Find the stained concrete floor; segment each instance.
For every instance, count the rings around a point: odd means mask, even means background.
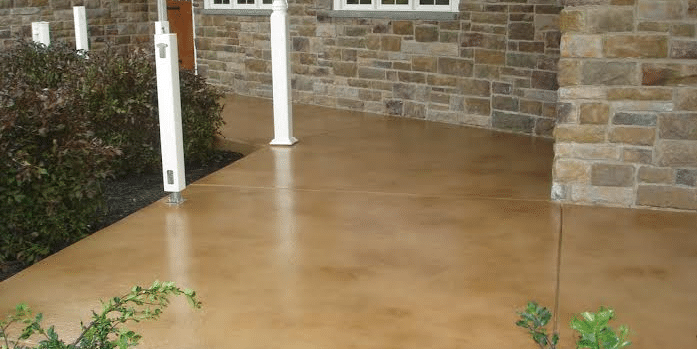
[[[553,141],[470,128],[298,105],[294,107],[295,134],[301,142],[292,147],[267,147],[272,137],[271,101],[230,95],[226,100],[224,136],[248,156],[188,187],[183,194],[187,201],[177,207],[158,202],[40,262],[0,284],[0,313],[7,313],[17,302],[25,302],[45,314],[45,320],[67,337],[76,336],[80,319],[85,320],[101,299],[124,293],[134,284],[149,285],[154,279],[171,280],[197,291],[204,305],[201,310],[191,310],[182,299],[176,299],[159,321],[132,326],[143,334],[141,348],[537,348],[524,331],[514,326],[517,311],[532,299],[552,308],[559,301],[562,348],[574,348],[574,337],[567,327],[571,314],[609,304],[617,310],[618,320],[633,329],[633,348],[693,348],[696,343],[696,213],[574,206],[560,206],[549,201]]]

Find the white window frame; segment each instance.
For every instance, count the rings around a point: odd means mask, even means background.
[[[372,0],[372,4],[364,4],[354,5],[346,4],[346,0],[334,0],[334,10],[357,11],[383,11],[400,12],[398,11],[407,12],[458,12],[458,6],[459,0],[449,0],[449,5],[420,5],[418,0],[408,0],[408,5],[383,5],[381,0]]]
[[[227,10],[234,9],[255,10],[259,9],[270,10],[272,9],[272,4],[263,4],[261,0],[255,0],[255,4],[237,4],[237,0],[229,0],[231,4],[215,4],[213,0],[204,0],[204,8],[206,9]]]

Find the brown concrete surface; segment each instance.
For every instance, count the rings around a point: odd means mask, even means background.
[[[551,307],[555,304],[559,274],[563,348],[574,348],[572,333],[564,330],[570,314],[608,304],[618,310],[618,323],[627,323],[635,333],[633,348],[691,348],[696,342],[696,214],[690,213],[570,206],[564,206],[563,233],[559,234],[560,207],[549,201],[552,141],[416,120],[396,119],[311,106],[294,106],[295,134],[300,142],[292,147],[268,147],[272,134],[271,102],[267,100],[229,96],[226,101],[224,136],[230,141],[253,150],[245,158],[189,186],[183,194],[187,201],[177,207],[158,202],[73,245],[0,284],[0,313],[7,313],[17,302],[27,302],[67,337],[73,336],[100,299],[123,293],[135,284],[149,285],[154,279],[171,280],[199,292],[204,309],[192,311],[181,298],[174,301],[159,321],[131,326],[143,334],[142,348],[537,348],[524,331],[514,326],[517,311],[531,298]]]

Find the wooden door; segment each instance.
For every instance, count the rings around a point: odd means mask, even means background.
[[[177,40],[179,59],[180,69],[193,70],[195,61],[194,52],[193,30],[192,21],[192,3],[188,1],[167,0],[167,14],[171,33],[177,33]]]

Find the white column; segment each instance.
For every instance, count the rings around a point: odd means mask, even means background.
[[[159,118],[163,173],[164,191],[170,192],[170,203],[180,203],[182,200],[180,192],[185,188],[185,175],[182,132],[178,55],[176,34],[154,34]]]
[[[74,6],[73,9],[75,31],[76,47],[77,50],[81,50],[88,51],[89,47],[88,27],[87,24],[85,8],[84,6]]]
[[[271,142],[272,145],[292,145],[298,141],[292,134],[292,116],[291,95],[289,47],[289,29],[287,9],[288,7],[285,0],[274,0],[272,4],[273,11],[270,18],[271,32],[272,68],[273,98],[274,130],[274,138]]]
[[[50,45],[49,22],[32,22],[32,40],[36,43],[40,43],[48,46]]]

